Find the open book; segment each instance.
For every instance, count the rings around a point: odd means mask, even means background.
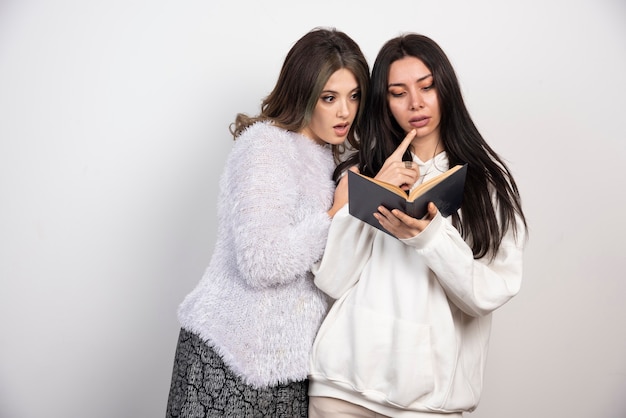
[[[385,232],[373,215],[381,205],[390,210],[397,209],[417,219],[423,218],[427,213],[427,204],[432,201],[437,207],[440,213],[445,217],[457,211],[461,206],[467,170],[467,164],[457,165],[433,178],[417,186],[408,194],[399,187],[350,171],[348,173],[349,213],[367,223]]]

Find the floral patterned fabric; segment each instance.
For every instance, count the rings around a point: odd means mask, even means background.
[[[308,401],[308,381],[295,382],[267,388],[257,389],[244,383],[225,366],[220,356],[216,353],[196,335],[188,331],[181,329],[175,356],[172,378],[167,408],[166,418],[197,418],[220,417],[257,418],[271,417],[282,418],[307,417]]]

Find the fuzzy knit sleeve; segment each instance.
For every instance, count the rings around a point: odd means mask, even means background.
[[[330,150],[321,146],[306,138],[265,124],[258,124],[248,129],[235,143],[221,182],[220,210],[223,224],[228,225],[231,245],[237,258],[236,263],[240,275],[250,286],[263,287],[287,283],[307,277],[313,264],[321,257],[325,246],[330,220],[327,211],[332,202],[334,187],[331,177],[334,164]]]

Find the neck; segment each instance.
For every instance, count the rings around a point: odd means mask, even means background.
[[[444,150],[438,136],[432,136],[430,137],[420,138],[416,138],[412,141],[411,145],[412,147],[411,151],[423,162],[429,161]]]

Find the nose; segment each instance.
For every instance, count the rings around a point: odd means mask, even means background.
[[[410,97],[411,97],[410,104],[410,110],[415,110],[423,108],[424,106],[422,95],[417,92],[413,92]]]
[[[349,116],[350,110],[348,102],[345,100],[340,100],[339,103],[337,111],[337,117],[341,118],[345,118]]]

